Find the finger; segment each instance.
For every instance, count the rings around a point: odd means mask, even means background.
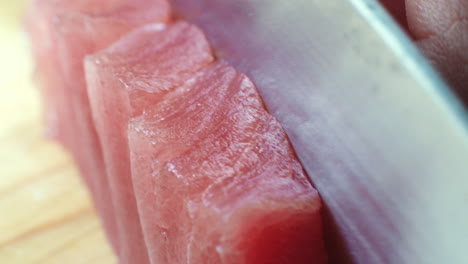
[[[411,33],[416,40],[418,45],[424,53],[453,87],[456,91],[468,105],[468,0],[406,0],[408,25]]]
[[[444,33],[446,31],[456,24],[466,22],[468,18],[468,1],[464,0],[407,0],[406,2],[408,19],[409,26],[413,34],[419,39],[426,38],[432,35]]]

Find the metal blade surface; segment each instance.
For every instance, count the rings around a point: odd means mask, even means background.
[[[179,16],[196,24],[205,31],[219,58],[226,60],[253,79],[258,87],[269,110],[282,123],[301,161],[325,202],[327,218],[327,237],[332,263],[345,263],[374,264],[381,263],[402,264],[439,263],[468,264],[468,139],[466,113],[444,84],[419,54],[416,49],[385,12],[374,0],[173,0],[174,9]]]

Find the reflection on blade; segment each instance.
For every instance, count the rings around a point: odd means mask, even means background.
[[[457,101],[380,7],[373,0],[287,0],[173,0],[177,13],[204,28],[219,57],[227,60],[255,81],[269,109],[282,123],[307,171],[320,192],[327,206],[329,235],[332,263],[390,263],[394,264],[439,263],[468,264],[468,138],[465,113]]]

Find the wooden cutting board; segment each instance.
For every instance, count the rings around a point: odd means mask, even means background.
[[[0,264],[23,264],[70,264],[117,263],[104,237],[87,192],[83,186],[70,158],[55,144],[46,140],[43,136],[43,128],[41,120],[41,109],[39,96],[31,81],[32,65],[26,40],[21,28],[21,16],[26,0],[1,0],[0,5],[0,181]]]

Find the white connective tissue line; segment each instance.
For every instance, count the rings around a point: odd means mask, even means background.
[[[431,67],[426,59],[422,56],[420,52],[398,25],[394,21],[381,5],[374,0],[349,0],[366,20],[374,27],[379,34],[403,62],[404,66],[411,72],[424,87],[430,89],[431,95],[440,107],[446,112],[448,112],[452,122],[457,123],[457,127],[462,130],[462,133],[468,134],[468,116],[464,107],[452,92],[445,82],[441,78],[437,72]]]

